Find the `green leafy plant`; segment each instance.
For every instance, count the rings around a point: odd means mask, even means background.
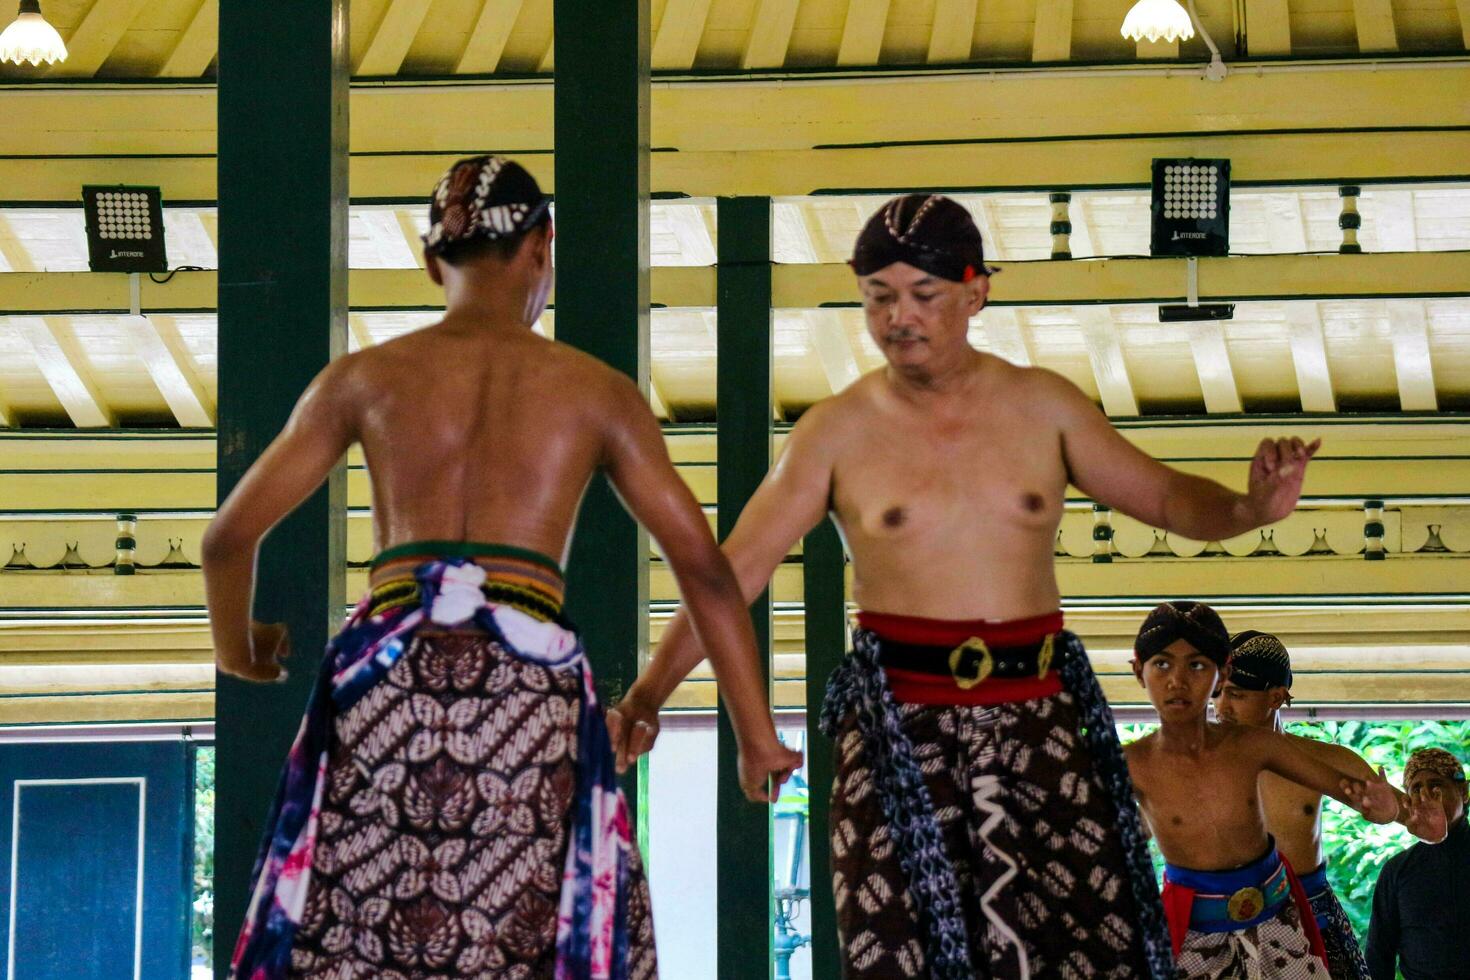
[[[195,962],[211,964],[213,951],[214,873],[215,748],[211,746],[198,746],[195,756],[194,812],[195,816],[192,931],[192,955]]]

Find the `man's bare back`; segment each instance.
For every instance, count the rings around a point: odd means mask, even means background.
[[[338,380],[372,479],[376,542],[379,549],[415,540],[473,540],[512,543],[564,560],[580,500],[593,471],[608,458],[608,441],[622,438],[622,421],[637,393],[628,379],[594,358],[525,330],[492,330],[451,319],[344,359]]]

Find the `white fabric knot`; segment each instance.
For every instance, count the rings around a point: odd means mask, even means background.
[[[486,579],[486,572],[481,566],[471,563],[447,567],[442,574],[438,589],[429,611],[430,620],[440,625],[457,626],[469,620],[486,603],[481,588]]]

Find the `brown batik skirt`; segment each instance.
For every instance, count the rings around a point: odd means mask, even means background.
[[[305,914],[293,948],[291,977],[323,980],[445,980],[467,978],[531,980],[553,977],[559,899],[568,840],[569,810],[574,795],[578,716],[583,680],[579,669],[553,670],[519,659],[477,629],[421,629],[382,681],[335,721]],[[636,847],[630,853],[629,977],[640,980],[657,976],[647,882]]]
[[[1148,977],[1137,913],[1111,803],[1082,740],[1072,695],[1065,693],[999,706],[940,706],[898,704],[899,723],[913,746],[960,889],[974,976],[1012,978]],[[848,980],[892,980],[927,977],[925,934],[874,785],[855,717],[849,714],[838,729],[831,813],[833,876],[844,976]]]
[[[1241,930],[1221,933],[1208,933],[1191,930],[1186,935],[1177,962],[1182,980],[1328,980],[1328,968],[1313,952],[1303,928],[1300,914],[1294,902],[1285,901],[1274,917]]]

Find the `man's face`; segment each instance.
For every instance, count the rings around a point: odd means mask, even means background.
[[[923,368],[936,358],[968,344],[969,320],[983,307],[988,287],[988,276],[978,276],[966,284],[946,280],[905,263],[895,263],[871,275],[858,277],[869,335],[891,365],[896,369]]]
[[[1417,796],[1421,793],[1431,794],[1435,790],[1439,791],[1448,824],[1453,824],[1464,815],[1466,803],[1465,790],[1466,784],[1454,782],[1439,773],[1421,769],[1413,778],[1405,784],[1405,790],[1412,796]]]
[[[1227,681],[1222,685],[1220,693],[1214,700],[1217,717],[1223,721],[1257,727],[1269,728],[1274,726],[1276,712],[1285,700],[1286,689],[1277,687],[1261,692],[1240,687]]]
[[[1204,717],[1209,700],[1217,689],[1221,676],[1221,668],[1185,640],[1179,639],[1141,664],[1134,660],[1134,671],[1163,722],[1188,722]]]

